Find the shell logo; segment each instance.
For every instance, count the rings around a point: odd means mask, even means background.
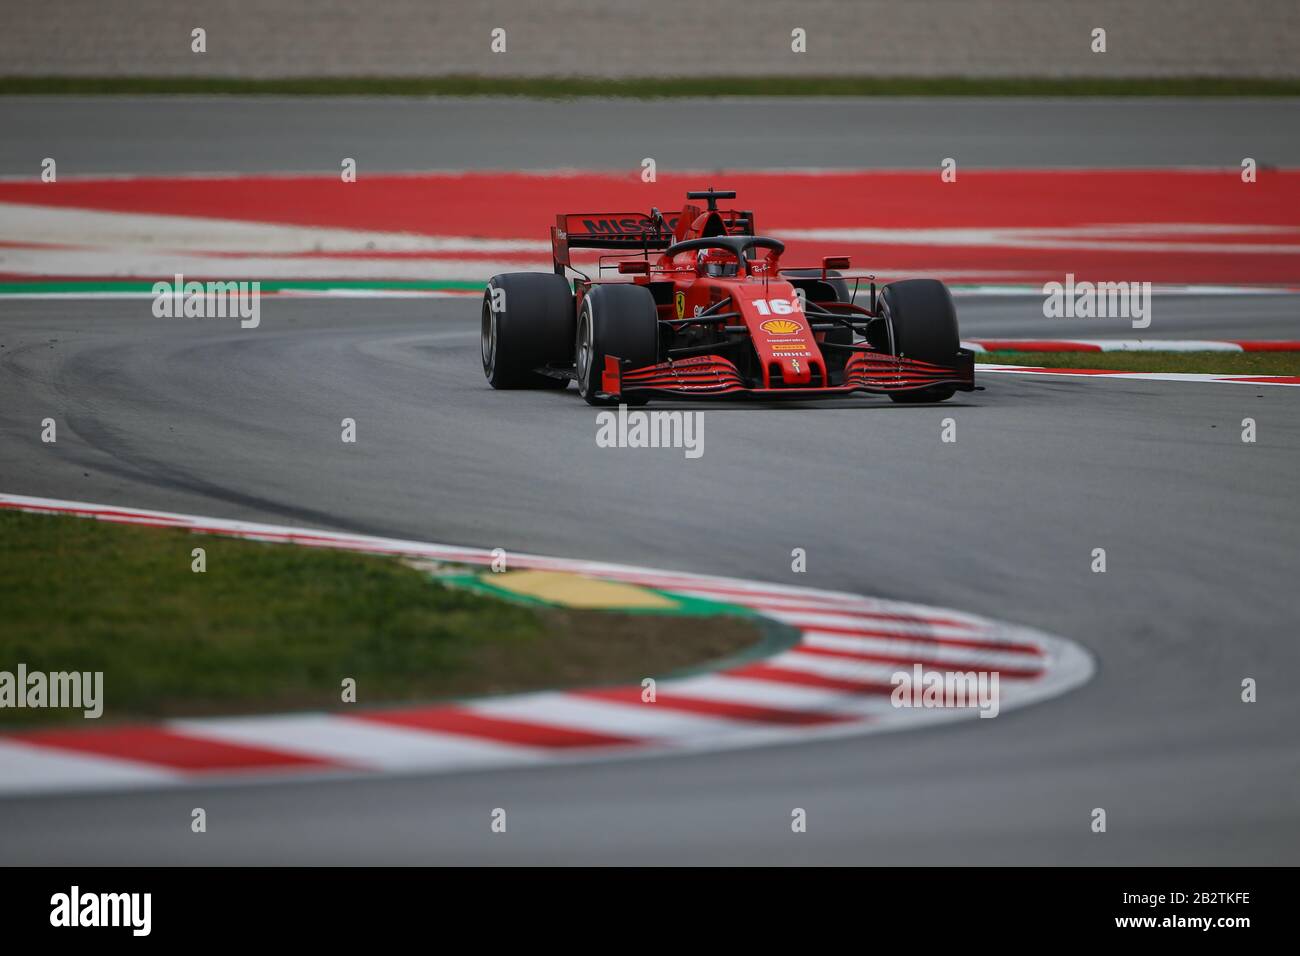
[[[771,320],[761,323],[760,328],[770,334],[777,335],[783,335],[794,334],[802,331],[802,327],[799,323],[789,320]]]

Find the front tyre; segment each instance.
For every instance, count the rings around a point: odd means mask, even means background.
[[[574,353],[579,393],[589,405],[614,405],[620,399],[599,397],[606,356],[611,356],[630,363],[630,368],[640,368],[658,363],[658,315],[654,299],[649,290],[639,285],[596,285],[588,290],[578,314]],[[624,399],[625,404],[644,404],[645,399]]]
[[[889,322],[893,336],[894,354],[936,364],[951,365],[957,363],[960,344],[955,308],[945,283],[931,279],[910,279],[884,285],[880,294],[881,310]],[[912,391],[888,393],[892,401],[905,404],[942,402],[955,395],[955,388],[947,385],[937,385]]]

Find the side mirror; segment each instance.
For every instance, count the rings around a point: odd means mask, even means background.
[[[650,265],[648,261],[642,260],[633,260],[629,261],[621,261],[618,266],[618,272],[621,274],[648,274],[650,269]]]
[[[829,256],[823,258],[823,274],[822,279],[826,278],[825,274],[827,270],[836,269],[834,270],[847,269],[850,267],[850,258],[846,256]]]

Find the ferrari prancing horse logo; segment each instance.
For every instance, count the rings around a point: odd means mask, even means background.
[[[770,334],[779,335],[785,335],[794,334],[802,331],[802,327],[799,323],[789,320],[769,320],[761,323],[760,328]]]
[[[678,291],[675,296],[675,300],[676,312],[678,319],[683,319],[685,314],[686,300],[685,293]]]

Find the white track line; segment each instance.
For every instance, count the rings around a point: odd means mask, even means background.
[[[981,373],[1056,376],[1061,377],[1077,377],[1097,379],[1115,379],[1191,383],[1211,383],[1300,387],[1300,376],[1236,375],[1218,375],[1194,373],[1176,373],[1130,372],[1103,370],[1070,369],[987,364],[976,364],[976,370]]]
[[[205,737],[220,742],[234,742],[253,747],[269,747],[286,752],[303,754],[345,765],[376,770],[420,769],[433,763],[464,768],[533,761],[541,759],[529,748],[449,734],[409,729],[367,721],[339,719],[338,714],[312,714],[171,721],[167,726],[196,737]]]
[[[1114,339],[1028,339],[993,338],[963,341],[961,346],[981,354],[993,351],[1066,352],[1197,352],[1204,351],[1241,353],[1246,352],[1300,351],[1300,341],[1234,340]]]

